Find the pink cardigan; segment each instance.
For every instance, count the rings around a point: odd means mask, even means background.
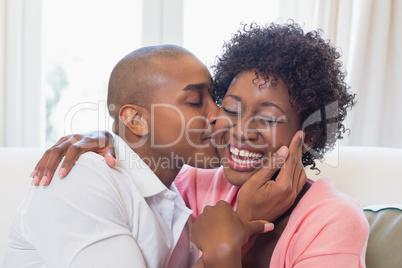
[[[336,191],[330,178],[317,180],[299,202],[290,216],[288,223],[274,250],[271,260],[270,267],[276,268],[289,267],[320,267],[348,268],[365,267],[365,258],[369,229],[367,220],[359,204],[348,196]],[[175,180],[175,184],[189,208],[193,210],[192,217],[194,221],[206,205],[213,205],[219,200],[225,200],[235,208],[236,204],[236,198],[239,188],[228,183],[224,176],[223,169],[205,170],[185,166]]]

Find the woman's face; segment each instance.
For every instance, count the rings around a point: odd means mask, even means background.
[[[288,88],[282,79],[274,80],[271,77],[267,82],[261,77],[257,78],[254,71],[245,71],[238,74],[233,80],[222,102],[222,107],[219,112],[216,123],[216,131],[215,140],[227,180],[234,185],[240,186],[253,174],[263,166],[271,165],[271,156],[283,145],[289,146],[291,140],[296,131],[300,129],[301,125],[301,118],[297,108],[292,106],[289,101],[290,97],[288,93]]]

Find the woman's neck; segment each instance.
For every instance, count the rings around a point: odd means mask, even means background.
[[[245,256],[242,261],[242,267],[252,267],[254,268],[263,267],[265,268],[270,266],[271,258],[275,248],[287,225],[290,216],[293,211],[299,202],[305,194],[310,188],[312,184],[308,180],[304,186],[291,208],[284,213],[281,217],[274,221],[275,229],[270,232],[258,235],[253,245]]]

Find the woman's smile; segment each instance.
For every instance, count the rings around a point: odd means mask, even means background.
[[[221,109],[216,121],[216,139],[218,153],[228,181],[234,185],[241,186],[248,178],[262,167],[266,167],[270,165],[272,155],[283,145],[288,146],[293,136],[301,126],[300,119],[300,115],[297,109],[291,105],[287,87],[283,80],[278,77],[273,84],[270,79],[266,79],[261,75],[256,76],[254,69],[247,71],[243,71],[234,78],[223,100]]]
[[[242,171],[250,171],[259,166],[264,155],[263,151],[243,145],[237,145],[227,144],[226,149],[226,154],[227,160],[229,167],[235,170]]]

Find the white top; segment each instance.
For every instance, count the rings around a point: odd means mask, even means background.
[[[4,267],[120,267],[187,267],[192,265],[198,255],[197,249],[190,249],[189,227],[191,210],[186,207],[174,184],[168,190],[134,151],[130,149],[122,139],[116,137],[117,166],[112,169],[107,166],[103,157],[94,153],[87,153],[81,156],[67,177],[63,179],[56,177],[48,187],[31,187],[27,195],[20,206],[16,217],[11,227]]]

